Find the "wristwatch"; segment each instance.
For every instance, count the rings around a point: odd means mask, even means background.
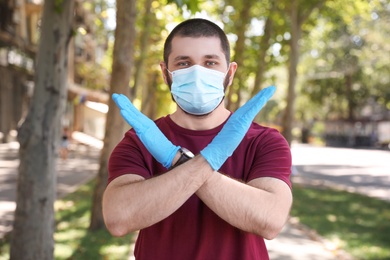
[[[170,169],[172,169],[176,167],[193,158],[194,156],[194,154],[190,151],[187,149],[182,147],[182,148],[179,149],[180,154],[180,158],[177,161]]]

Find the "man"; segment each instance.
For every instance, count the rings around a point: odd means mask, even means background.
[[[180,24],[169,34],[164,47],[164,62],[160,63],[165,82],[169,85],[177,108],[175,112],[154,122],[139,112],[124,95],[113,94],[113,98],[121,110],[122,116],[132,127],[111,154],[109,165],[109,181],[103,199],[103,212],[107,228],[114,236],[121,236],[140,229],[135,248],[136,259],[269,259],[263,238],[272,239],[280,232],[286,221],[292,203],[291,184],[289,179],[291,166],[291,154],[287,141],[275,130],[252,123],[254,117],[275,91],[273,87],[265,89],[232,114],[225,107],[223,101],[225,90],[232,82],[237,66],[236,62],[230,62],[230,47],[225,34],[215,23],[202,19],[191,19]]]

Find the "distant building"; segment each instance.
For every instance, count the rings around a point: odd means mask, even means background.
[[[39,38],[39,22],[43,6],[43,0],[21,0],[19,1],[0,1],[0,124],[0,142],[7,142],[10,138],[10,132],[15,131],[22,122],[27,114],[34,87],[34,76],[35,56],[37,52],[37,45]],[[76,0],[75,9],[75,23],[79,31],[71,42],[69,48],[68,81],[68,95],[67,110],[63,122],[72,130],[83,131],[85,126],[82,121],[85,101],[107,103],[108,98],[107,94],[82,88],[79,84],[83,84],[84,80],[77,72],[77,64],[85,64],[94,63],[101,58],[102,54],[107,46],[97,44],[92,36],[95,31],[94,15],[82,8],[82,0]]]

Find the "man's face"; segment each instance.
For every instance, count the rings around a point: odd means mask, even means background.
[[[216,37],[201,37],[197,38],[187,37],[174,37],[172,41],[172,48],[168,60],[168,64],[161,64],[165,80],[168,85],[171,86],[172,82],[171,76],[166,69],[172,72],[173,71],[190,67],[194,65],[200,65],[210,69],[216,70],[225,73],[229,70],[224,83],[225,88],[230,84],[236,69],[236,64],[233,62],[229,69],[229,66],[226,61],[226,58],[222,50],[220,39]]]

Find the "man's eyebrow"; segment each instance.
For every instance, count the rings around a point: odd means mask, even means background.
[[[208,59],[221,59],[221,57],[219,55],[215,54],[210,54],[203,56]]]
[[[178,56],[174,58],[174,61],[185,60],[187,60],[191,58],[188,56],[183,56],[185,55],[181,56]]]
[[[205,57],[203,58],[210,59],[215,59],[219,60],[222,58],[219,55],[215,54],[207,54],[203,56]],[[190,56],[182,55],[181,55],[176,57],[175,56],[174,61],[189,60],[192,58]]]

